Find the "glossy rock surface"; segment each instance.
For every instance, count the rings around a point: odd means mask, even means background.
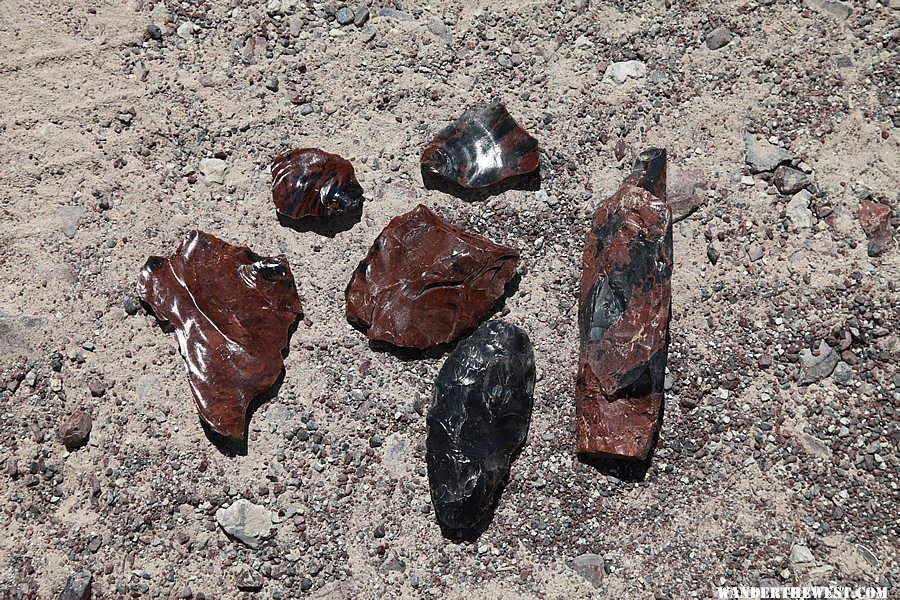
[[[642,460],[648,455],[661,419],[671,297],[672,241],[671,212],[665,201],[666,159],[664,150],[650,149],[641,154],[632,173],[618,191],[599,206],[586,241],[580,293],[579,320],[581,347],[576,392],[577,448],[579,453],[590,456]]]
[[[423,173],[445,178],[465,188],[484,188],[510,178],[533,173],[539,169],[538,141],[519,126],[502,104],[495,103],[469,109],[453,124],[439,132],[421,157],[421,166]]]
[[[367,256],[356,269],[346,290],[348,321],[366,331],[368,338],[402,347],[424,349],[452,342],[478,325],[505,292],[506,286],[515,276],[519,258],[519,250],[496,244],[485,238],[467,233],[438,217],[422,204],[409,212],[393,219],[376,239]]]
[[[353,167],[350,162],[337,155],[311,148],[300,148],[276,157],[272,165],[272,196],[278,213],[295,220],[307,217],[326,217],[335,214],[351,213],[361,209],[363,202],[363,190],[356,178]]]
[[[157,317],[173,325],[188,372],[189,381],[201,419],[216,433],[236,441],[244,440],[247,409],[254,397],[269,389],[280,376],[283,366],[282,350],[288,346],[290,328],[303,312],[293,277],[285,257],[266,258],[256,254],[246,247],[233,246],[209,234],[192,230],[171,257],[150,257],[141,271],[137,286],[139,296],[151,307]]]
[[[438,522],[453,529],[470,529],[481,522],[491,507],[509,472],[511,458],[526,439],[531,417],[535,379],[534,355],[528,336],[516,326],[500,321],[488,321],[479,326],[471,337],[461,342],[449,356],[440,371],[435,384],[434,401],[427,417],[426,459],[432,500]]]

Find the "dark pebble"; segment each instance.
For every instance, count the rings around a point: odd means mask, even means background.
[[[132,316],[136,315],[140,307],[139,302],[135,298],[129,297],[124,300],[123,304],[125,310],[128,315]]]

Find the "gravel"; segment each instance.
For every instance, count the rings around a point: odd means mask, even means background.
[[[5,194],[0,194],[0,291],[0,477],[5,526],[0,542],[0,587],[12,597],[57,598],[71,573],[90,571],[94,597],[234,597],[245,565],[262,579],[259,597],[450,597],[483,592],[501,597],[700,597],[714,585],[900,585],[896,521],[898,364],[897,138],[894,11],[880,3],[856,3],[845,22],[807,3],[712,3],[701,11],[685,4],[509,3],[374,4],[363,27],[338,25],[336,11],[366,3],[225,4],[166,1],[97,6],[95,14],[56,3],[19,4],[4,60]],[[411,356],[373,347],[345,321],[343,292],[351,273],[388,220],[422,202],[461,228],[522,249],[521,280],[496,313],[526,330],[535,346],[538,374],[529,440],[514,461],[490,524],[475,540],[448,541],[435,523],[424,460],[425,418],[443,355]],[[572,444],[580,266],[586,230],[596,206],[626,178],[635,154],[651,144],[668,148],[672,192],[686,172],[707,186],[690,188],[699,204],[673,225],[675,260],[665,416],[653,460],[644,466],[579,461]],[[253,406],[245,446],[217,447],[198,422],[176,338],[133,300],[136,273],[150,256],[167,254],[195,227],[267,255],[284,254],[292,266],[307,315],[291,337],[283,382]],[[541,144],[541,193],[513,188],[472,202],[422,187],[418,155],[436,133],[472,104],[498,98]],[[270,157],[299,145],[319,147],[351,159],[368,199],[360,219],[338,232],[283,227],[271,211]],[[222,532],[215,513],[241,498],[271,513],[271,534],[254,549]],[[887,223],[894,240],[870,257],[858,210],[865,198],[892,209]],[[69,454],[58,438],[59,426],[79,409],[92,416],[88,443]],[[824,341],[838,358],[830,375],[801,386],[806,353]],[[603,559],[600,589],[574,570],[576,557],[591,554]],[[778,166],[803,172],[810,182],[794,194],[778,189]],[[603,80],[609,66],[631,60],[646,65],[645,76]],[[224,183],[207,183],[199,163],[209,157],[227,162]],[[786,209],[799,193],[811,217],[797,230]],[[775,157],[748,163],[746,132]],[[721,25],[736,36],[714,52],[705,38]],[[805,545],[816,562],[791,564],[791,548]],[[402,21],[378,13],[385,4],[411,17]],[[91,380],[105,384],[103,396],[91,395]],[[188,41],[176,28],[193,23]]]

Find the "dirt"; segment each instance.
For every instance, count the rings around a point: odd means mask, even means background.
[[[705,598],[719,585],[803,585],[900,586],[897,465],[900,337],[900,264],[896,242],[900,176],[897,0],[854,2],[848,19],[800,2],[588,2],[450,0],[426,6],[405,1],[387,17],[373,4],[366,24],[339,26],[332,14],[343,6],[285,0],[262,3],[44,2],[9,0],[0,4],[0,426],[0,597],[54,598],[74,571],[91,571],[94,597],[263,597]],[[353,269],[388,220],[421,202],[458,226],[522,249],[523,278],[497,316],[523,327],[534,343],[539,374],[531,430],[488,528],[473,542],[448,541],[433,519],[424,460],[425,419],[441,356],[414,358],[374,348],[345,321],[343,292]],[[644,468],[584,463],[574,453],[574,381],[578,343],[576,318],[582,247],[594,206],[619,186],[637,152],[650,145],[668,148],[671,180],[697,192],[698,210],[675,225],[669,391],[659,445]],[[225,453],[206,437],[196,414],[175,337],[135,302],[134,281],[147,256],[170,254],[190,229],[204,230],[263,255],[285,254],[299,283],[306,317],[292,337],[284,381],[252,415],[246,450]],[[513,190],[471,203],[423,186],[417,160],[434,134],[472,105],[499,98],[540,143],[542,191]],[[270,196],[270,160],[282,151],[316,146],[352,161],[367,196],[361,221],[331,236],[279,225]],[[768,173],[752,176],[744,160],[746,132],[788,148],[811,180],[813,227],[796,230]],[[216,524],[215,511],[242,496],[276,514],[275,536],[255,551],[226,536]],[[798,384],[800,352],[825,340],[840,353],[849,380],[834,374],[808,386]],[[891,206],[894,244],[875,257],[856,217],[861,198]],[[92,415],[88,445],[68,453],[58,436],[60,425],[79,409]],[[597,588],[571,568],[574,557],[590,553],[603,557],[604,573]],[[638,60],[647,67],[621,85],[603,76],[610,63]],[[205,183],[199,161],[216,156],[228,162],[223,184]],[[261,575],[261,591],[241,592],[235,579],[245,566]],[[710,50],[705,35],[723,25],[735,35],[723,48]],[[795,543],[811,549],[815,564],[790,563]],[[706,258],[710,244],[722,255],[714,266]]]

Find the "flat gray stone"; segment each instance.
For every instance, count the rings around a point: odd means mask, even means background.
[[[378,14],[379,16],[399,21],[409,21],[413,20],[413,16],[407,13],[388,7],[384,7],[379,9]]]
[[[802,190],[793,196],[786,206],[786,215],[791,223],[791,229],[796,232],[805,229],[811,229],[815,223],[815,219],[812,211],[809,207],[809,202],[813,196],[807,190]]]
[[[588,581],[595,587],[600,587],[605,573],[603,563],[603,559],[600,555],[594,554],[582,554],[574,559],[572,569],[579,575]]]
[[[216,511],[216,519],[218,523],[227,534],[252,548],[259,548],[264,540],[271,537],[271,530],[273,526],[272,513],[264,507],[252,503],[245,499],[238,499],[226,509],[221,508]]]
[[[67,238],[72,239],[75,237],[81,219],[85,212],[84,208],[80,206],[62,206],[57,208],[57,212],[60,218],[60,229]]]
[[[814,563],[815,559],[811,551],[805,546],[796,544],[791,548],[790,560],[792,564],[807,564]]]
[[[707,33],[706,40],[707,47],[711,50],[717,50],[725,46],[733,39],[734,35],[726,26],[720,26]]]
[[[753,263],[759,260],[763,257],[765,253],[763,247],[757,244],[753,244],[747,251],[748,256]]]
[[[818,355],[814,355],[809,349],[805,349],[800,352],[799,357],[801,370],[798,382],[801,385],[807,385],[821,380],[831,375],[839,361],[838,355],[825,341],[821,341],[818,348]]]
[[[807,4],[818,10],[826,13],[834,17],[838,20],[843,21],[847,20],[852,12],[851,6],[839,0],[808,0]]]
[[[622,84],[629,78],[637,79],[646,76],[647,68],[643,62],[635,60],[631,60],[610,64],[607,68],[604,75],[604,79],[611,79],[617,83]]]
[[[442,41],[448,46],[453,46],[453,39],[450,28],[444,22],[437,20],[431,20],[427,27],[430,32]]]
[[[831,456],[831,452],[827,445],[823,441],[812,435],[802,432],[798,436],[798,441],[805,451],[812,456],[822,459],[829,459]]]
[[[745,133],[744,138],[746,150],[746,164],[750,167],[752,174],[771,171],[783,163],[789,162],[794,159],[794,155],[789,151],[784,148],[776,146],[764,139],[757,139],[755,135],[749,133]]]
[[[227,164],[224,160],[215,158],[205,158],[200,161],[199,170],[207,183],[216,184],[223,184],[225,180],[225,175],[227,168]]]
[[[288,21],[289,31],[290,37],[298,37],[302,31],[304,22],[301,18],[297,16],[292,16]]]
[[[186,21],[178,26],[176,30],[177,36],[185,40],[190,40],[193,35],[193,29],[194,25],[191,21]]]
[[[847,385],[853,377],[853,371],[851,366],[845,362],[840,361],[836,366],[832,375],[834,382],[839,385]]]

